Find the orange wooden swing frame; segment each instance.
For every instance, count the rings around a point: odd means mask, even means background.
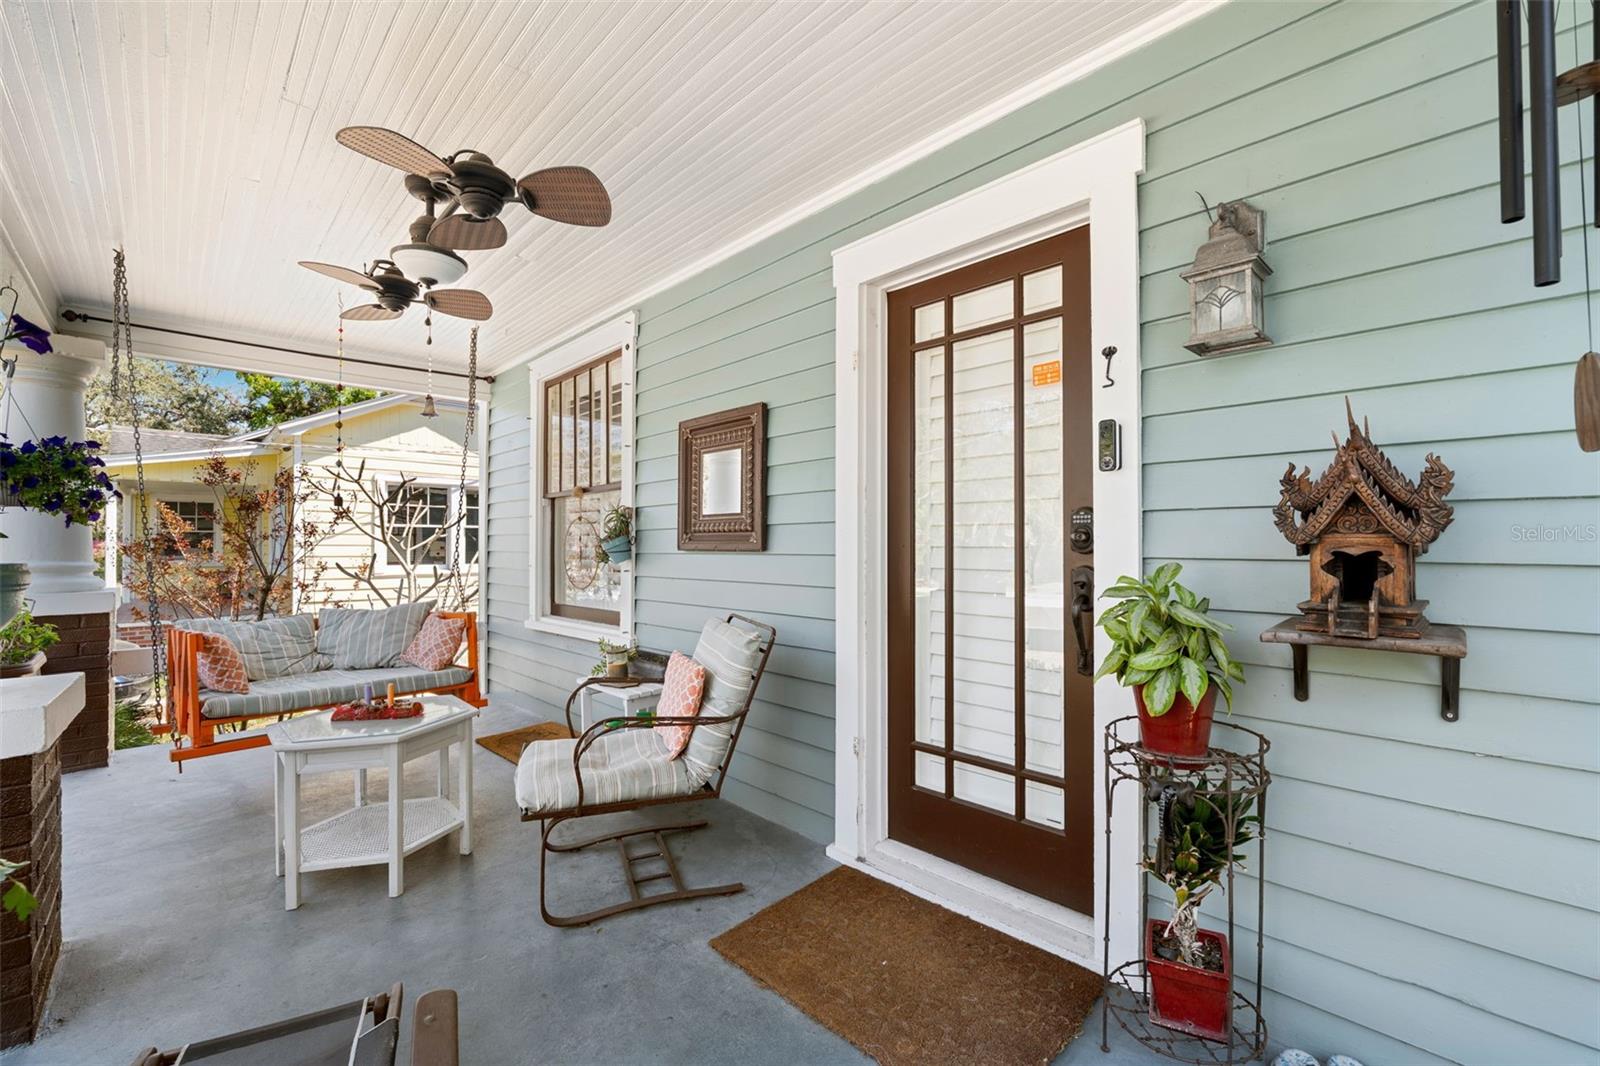
[[[218,739],[215,730],[220,726],[327,709],[335,704],[324,704],[269,714],[214,718],[203,716],[197,660],[204,643],[204,634],[175,628],[170,622],[165,630],[167,677],[166,702],[170,729],[190,742],[170,749],[169,758],[180,765],[187,760],[268,745],[270,741],[264,732]],[[439,612],[440,617],[465,620],[466,624],[467,666],[472,676],[462,685],[424,691],[435,694],[455,696],[475,707],[486,706],[479,687],[479,643],[475,612]]]

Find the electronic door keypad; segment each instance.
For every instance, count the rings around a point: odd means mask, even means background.
[[[1080,507],[1071,512],[1069,527],[1069,543],[1073,551],[1083,554],[1091,554],[1093,550],[1093,509],[1089,507]]]

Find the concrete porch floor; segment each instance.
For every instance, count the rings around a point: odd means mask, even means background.
[[[388,899],[383,866],[303,875],[301,909],[284,911],[282,881],[273,874],[271,754],[263,748],[191,762],[181,776],[161,746],[117,752],[109,768],[72,774],[64,782],[64,949],[43,1033],[33,1045],[0,1055],[2,1064],[124,1064],[144,1045],[166,1047],[270,1022],[405,983],[407,1012],[399,1062],[409,1062],[409,1010],[422,991],[447,986],[460,992],[462,1062],[474,1066],[532,1063],[860,1063],[868,1059],[715,953],[708,940],[834,867],[818,845],[724,801],[702,805],[712,827],[677,839],[674,851],[691,883],[743,880],[748,891],[732,897],[665,906],[573,930],[547,928],[537,916],[537,824],[519,822],[513,801],[511,764],[479,747],[476,752],[474,854],[460,857],[450,843],[435,844],[407,859],[404,895]],[[622,898],[626,891],[614,849],[557,857],[553,909],[575,911],[589,898]],[[1058,1064],[1164,1062],[1113,1029],[1112,1054],[1099,1052],[1097,1011]],[[306,779],[304,809],[312,819],[334,813],[350,803],[349,775]],[[514,708],[490,706],[479,721],[479,734],[527,725],[533,719]],[[407,791],[422,795],[433,782],[431,758],[408,768]],[[382,774],[372,780],[373,799],[384,797]]]

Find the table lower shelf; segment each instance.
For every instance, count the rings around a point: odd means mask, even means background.
[[[306,828],[300,834],[300,868],[302,872],[387,863],[389,859],[389,811],[387,802],[377,802],[355,807]],[[443,797],[423,797],[403,800],[403,853],[407,855],[462,827],[465,821],[455,804]]]

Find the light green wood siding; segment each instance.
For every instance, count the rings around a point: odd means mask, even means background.
[[[1533,288],[1527,227],[1497,223],[1494,24],[1488,3],[1238,3],[1230,5],[1001,120],[645,303],[638,351],[638,634],[646,645],[686,647],[706,614],[731,608],[773,619],[783,639],[734,771],[733,799],[821,840],[832,832],[833,617],[833,249],[1135,117],[1148,124],[1148,168],[1140,183],[1145,534],[1148,563],[1176,558],[1239,631],[1234,647],[1252,672],[1236,720],[1271,735],[1273,859],[1267,873],[1267,1011],[1275,1037],[1319,1053],[1347,1050],[1371,1062],[1593,1062],[1600,1044],[1600,885],[1600,543],[1600,459],[1579,453],[1572,428],[1571,364],[1586,347],[1576,121],[1569,108],[1561,116],[1566,255],[1561,285]],[[1456,469],[1457,521],[1420,565],[1419,583],[1434,618],[1468,628],[1460,723],[1439,720],[1436,663],[1406,656],[1314,649],[1309,703],[1291,698],[1287,649],[1258,645],[1253,636],[1305,595],[1305,570],[1270,525],[1278,478],[1289,461],[1322,468],[1347,395],[1401,468],[1413,473],[1432,450]],[[676,424],[684,418],[759,400],[769,404],[771,541],[760,557],[676,553]],[[496,386],[491,441],[490,618],[494,682],[551,703],[589,656],[526,632],[526,383],[510,372]],[[1206,234],[1196,191],[1211,200],[1245,197],[1268,212],[1270,349],[1202,362],[1185,351],[1183,269]],[[1241,937],[1254,938],[1254,882],[1240,892]],[[1562,6],[1561,67],[1571,66],[1570,6]]]

